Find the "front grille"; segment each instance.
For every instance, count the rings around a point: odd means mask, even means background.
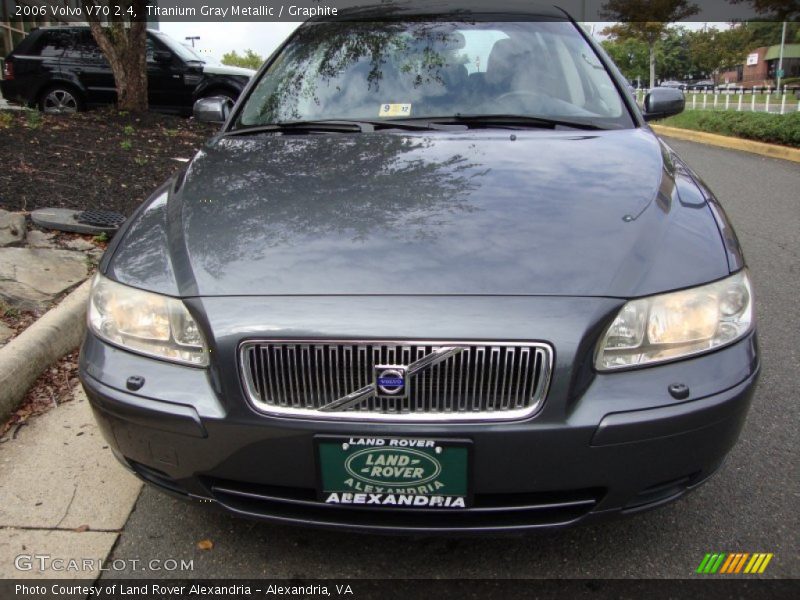
[[[552,354],[549,345],[538,343],[393,342],[309,341],[266,340],[246,342],[240,348],[240,363],[247,396],[255,408],[266,413],[285,416],[359,420],[408,420],[412,421],[516,419],[532,415],[544,401],[550,377]],[[376,387],[376,365],[401,366],[407,369],[402,397],[392,397]]]

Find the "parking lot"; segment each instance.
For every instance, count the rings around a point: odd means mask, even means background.
[[[608,524],[502,539],[381,537],[294,528],[241,520],[168,498],[150,489],[144,489],[110,558],[115,559],[194,559],[194,572],[117,572],[105,576],[159,577],[390,578],[581,578],[691,577],[706,552],[774,552],[766,577],[800,577],[797,427],[800,415],[797,376],[800,360],[796,340],[800,318],[798,262],[800,247],[800,167],[795,163],[674,140],[670,142],[716,192],[736,226],[750,266],[755,285],[763,363],[762,379],[741,438],[718,474],[694,493],[664,508]],[[198,550],[199,540],[211,540],[213,549]]]

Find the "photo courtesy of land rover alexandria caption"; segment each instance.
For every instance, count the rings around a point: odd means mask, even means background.
[[[718,200],[684,162],[652,132],[645,121],[683,110],[682,91],[656,88],[639,109],[620,74],[594,41],[564,11],[521,3],[455,12],[432,3],[352,8],[334,19],[310,21],[298,28],[256,74],[234,107],[225,98],[200,100],[194,108],[197,119],[225,121],[220,131],[131,217],[109,246],[93,283],[80,375],[103,433],[121,462],[156,488],[245,516],[282,522],[375,531],[436,532],[496,532],[586,523],[661,505],[698,486],[719,468],[742,429],[760,368],[750,279],[737,238]]]

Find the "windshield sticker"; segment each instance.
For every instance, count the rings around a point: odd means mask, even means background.
[[[380,105],[379,117],[396,117],[411,116],[411,104],[392,104],[388,103]]]

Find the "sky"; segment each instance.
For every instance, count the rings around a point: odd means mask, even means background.
[[[234,50],[240,54],[247,49],[251,49],[265,58],[283,42],[300,24],[299,22],[229,22],[222,23],[204,22],[162,22],[160,24],[160,30],[183,43],[191,43],[184,40],[188,36],[200,36],[200,40],[195,41],[195,50],[204,55],[209,55],[218,60],[227,52]]]
[[[182,43],[191,44],[185,37],[192,36],[200,36],[200,39],[195,41],[195,50],[201,54],[218,60],[226,53],[234,50],[241,54],[247,49],[251,49],[266,59],[301,23],[297,22],[162,22],[159,29]],[[709,23],[689,22],[681,25],[691,29],[698,29],[706,25],[724,29],[728,27],[728,23]],[[593,25],[595,37],[602,38],[600,32],[612,23],[594,22],[587,25],[590,29]]]

